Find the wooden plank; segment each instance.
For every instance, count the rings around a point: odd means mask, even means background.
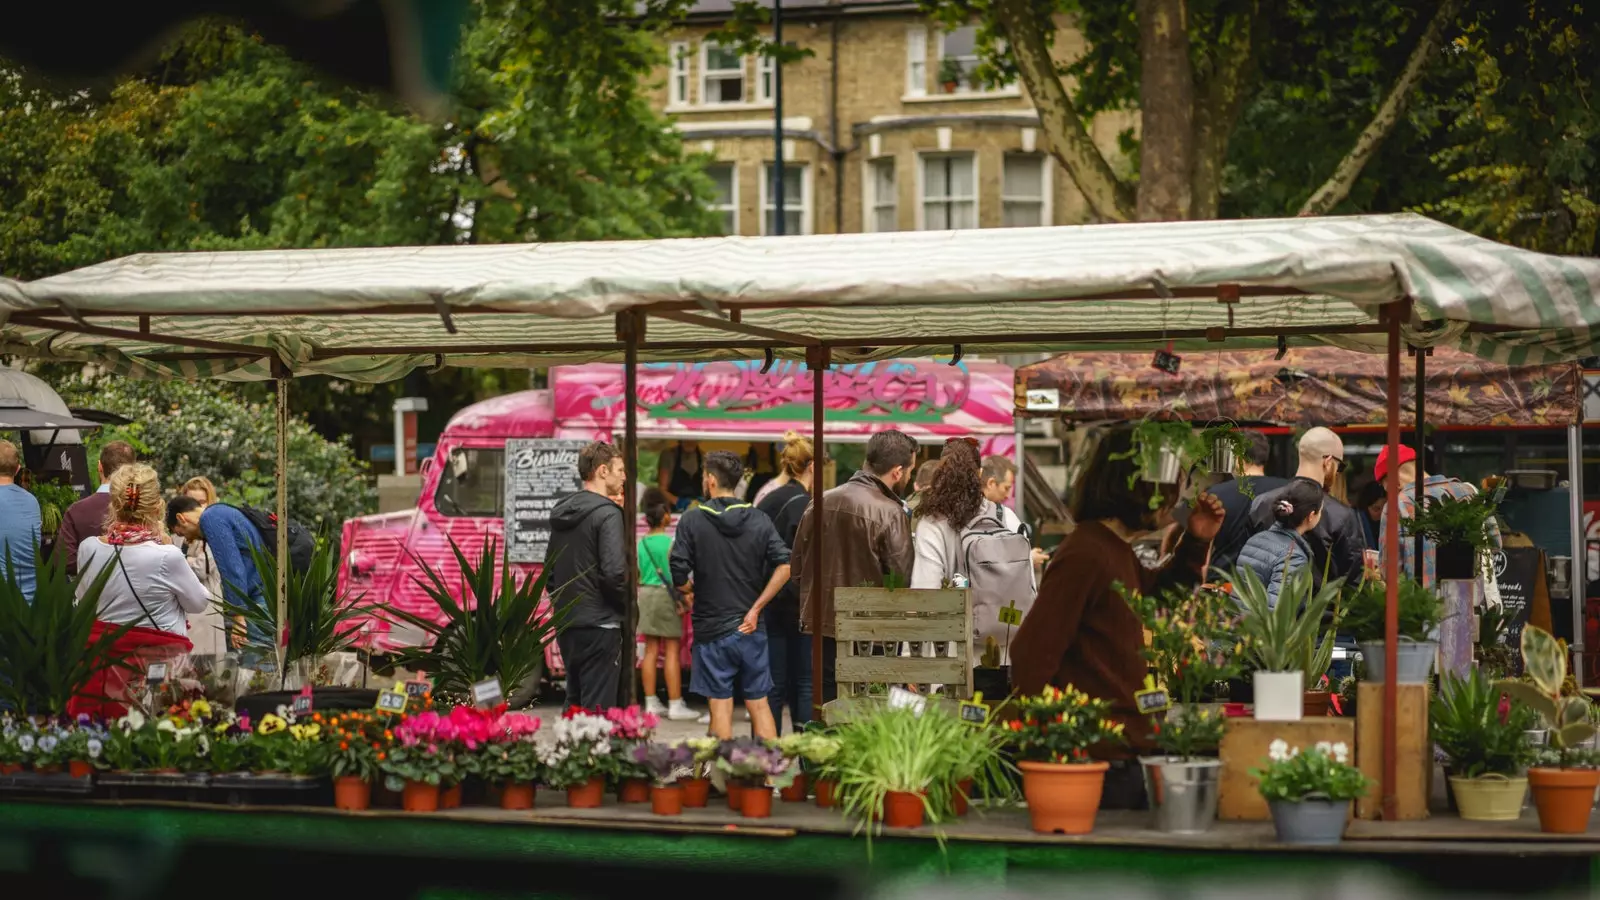
[[[887,705],[887,697],[881,696],[842,697],[824,704],[822,708],[822,717],[824,722],[830,726],[848,722],[876,712]],[[939,706],[952,716],[959,715],[960,700],[941,695],[936,695],[927,698],[928,703]]]
[[[926,613],[956,615],[964,614],[968,606],[967,592],[960,590],[925,590],[870,588],[841,588],[835,591],[835,610],[838,617],[855,612],[904,613]]]
[[[932,684],[963,685],[967,683],[967,665],[964,658],[929,659],[889,657],[841,657],[836,660],[836,678],[839,683]]]
[[[1259,768],[1268,760],[1268,749],[1273,740],[1282,739],[1291,746],[1305,748],[1324,741],[1332,743],[1343,742],[1353,750],[1356,745],[1356,721],[1348,718],[1326,717],[1307,719],[1297,722],[1259,722],[1252,718],[1236,717],[1226,719],[1220,753],[1223,764],[1219,791],[1218,818],[1225,820],[1268,821],[1271,815],[1266,803],[1259,793],[1257,779],[1250,775],[1250,770]]]
[[[863,617],[841,617],[836,620],[835,631],[837,641],[853,641],[921,642],[926,641],[966,642],[971,640],[971,631],[965,631],[964,618],[947,616],[907,618],[900,617],[879,619]]]
[[[1397,757],[1396,814],[1399,821],[1413,821],[1429,818],[1428,806],[1433,770],[1433,747],[1429,732],[1429,701],[1427,684],[1398,684],[1397,689]],[[1368,795],[1357,802],[1357,815],[1364,819],[1378,819],[1382,810],[1383,733],[1382,724],[1384,684],[1363,682],[1358,685],[1357,708],[1357,764],[1372,782]]]

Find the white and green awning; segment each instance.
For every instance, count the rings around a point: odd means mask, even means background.
[[[616,313],[647,313],[641,361],[803,356],[805,344],[827,343],[835,360],[946,354],[959,342],[967,354],[1161,346],[1273,346],[1280,335],[1379,350],[1378,308],[1411,298],[1411,343],[1452,345],[1509,365],[1543,363],[1594,355],[1600,315],[1600,260],[1549,256],[1508,247],[1412,214],[767,238],[724,238],[513,245],[141,254],[27,283],[0,282],[4,351],[88,361],[139,377],[268,379],[274,358],[292,374],[327,374],[365,381],[396,379],[415,367],[540,365],[623,359]]]

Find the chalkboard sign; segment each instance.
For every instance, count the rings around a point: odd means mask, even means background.
[[[1502,604],[1510,618],[1500,640],[1515,650],[1520,647],[1522,632],[1529,621],[1533,599],[1542,571],[1542,554],[1538,548],[1509,548],[1492,552],[1492,560]]]
[[[510,561],[520,563],[543,563],[549,545],[551,511],[562,499],[582,489],[577,467],[578,456],[586,441],[547,439],[509,439],[506,443],[506,469],[504,482],[505,538]]]

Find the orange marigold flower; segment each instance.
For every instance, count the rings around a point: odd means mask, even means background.
[[[346,741],[341,741],[339,749],[342,751],[349,751],[349,743]]]
[[[382,752],[379,752],[376,757],[380,762],[386,758],[386,754]]]

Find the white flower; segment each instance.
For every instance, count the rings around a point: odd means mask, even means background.
[[[1333,748],[1331,742],[1325,741],[1320,741],[1315,746],[1315,748],[1318,752],[1328,756],[1332,756]]]
[[[1342,742],[1337,742],[1332,745],[1332,754],[1336,762],[1343,764],[1348,763],[1349,753],[1349,749],[1346,743]]]
[[[139,730],[143,728],[145,724],[145,717],[137,710],[130,710],[123,718],[119,720],[119,726],[125,733]]]
[[[46,735],[38,740],[38,744],[39,752],[47,754],[53,752],[57,747],[59,740],[55,735]]]
[[[1289,748],[1285,740],[1281,739],[1275,739],[1270,744],[1268,749],[1269,759],[1274,762],[1279,762],[1284,761],[1290,758]]]
[[[87,743],[87,752],[90,759],[98,759],[102,751],[103,747],[102,743],[99,739],[91,738]]]
[[[29,753],[33,752],[35,745],[35,739],[32,735],[24,734],[18,740],[18,748],[24,753]]]
[[[177,727],[173,720],[169,718],[163,717],[157,724],[157,731],[176,733]]]

